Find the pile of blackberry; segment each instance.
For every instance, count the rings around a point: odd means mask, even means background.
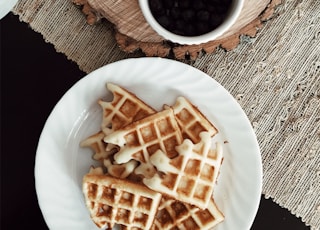
[[[153,15],[160,25],[166,29],[178,35],[189,36],[196,36],[201,35],[207,33],[211,31],[220,25],[227,15],[229,9],[231,5],[232,0],[148,0],[151,11]]]

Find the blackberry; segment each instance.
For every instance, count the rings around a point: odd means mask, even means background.
[[[180,0],[176,1],[179,7],[182,8],[190,8],[191,4],[191,1],[189,0]]]
[[[159,25],[160,23],[163,27],[167,28],[170,28],[171,22],[168,16],[164,15],[161,15],[158,19]]]
[[[207,33],[211,31],[217,27],[222,23],[226,16],[230,7],[232,0],[148,0],[151,11],[158,23],[166,29],[176,34],[186,36],[195,36]]]
[[[191,22],[195,20],[195,11],[192,9],[189,8],[187,9],[182,12],[182,16],[183,20],[187,22]]]
[[[206,10],[199,10],[197,13],[197,19],[202,22],[208,22],[210,18],[210,12]]]
[[[170,13],[168,14],[170,14],[172,19],[179,19],[181,15],[181,11],[178,7],[174,7],[170,9]]]
[[[161,14],[164,9],[162,2],[162,0],[151,0],[153,1],[149,1],[150,8],[153,14],[157,15],[159,13]]]
[[[193,9],[197,11],[200,10],[201,10],[206,8],[206,4],[202,1],[204,0],[195,0],[192,4]]]
[[[174,5],[174,1],[170,0],[163,0],[163,3],[166,8],[172,8]]]
[[[177,20],[174,24],[175,26],[175,30],[176,29],[179,31],[183,31],[186,26],[186,22],[185,21],[180,19],[181,20]]]

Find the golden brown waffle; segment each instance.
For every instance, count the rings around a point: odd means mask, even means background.
[[[113,159],[114,154],[118,151],[118,147],[111,144],[106,144],[103,140],[105,134],[101,131],[89,137],[80,143],[80,147],[88,147],[92,149],[94,153],[92,158],[100,162],[104,165],[107,170],[107,173],[112,176],[118,178],[126,178],[131,175],[137,166],[139,162],[132,160],[126,163],[121,164],[117,164]],[[142,179],[134,176],[133,174],[130,178],[136,181]]]
[[[101,131],[97,133],[88,137],[87,139],[83,140],[80,144],[81,147],[88,147],[92,149],[94,153],[93,155],[93,159],[103,162],[103,160],[114,154],[114,153],[118,151],[116,147],[115,146],[111,147],[103,141],[103,139],[105,136],[105,134]]]
[[[134,159],[140,162],[140,164],[135,171],[137,174],[142,173],[147,177],[151,177],[155,172],[154,167],[150,164],[149,157],[160,149],[170,158],[172,158],[178,155],[175,147],[182,143],[182,136],[172,110],[169,108],[132,123],[127,126],[112,133],[104,138],[105,142],[114,144],[120,146],[120,150],[113,157],[118,164],[127,162],[132,159]]]
[[[211,139],[218,131],[202,113],[187,98],[179,97],[173,106],[164,106],[164,110],[157,112],[130,92],[112,83],[108,83],[107,87],[113,94],[113,100],[109,102],[100,100],[99,103],[103,111],[101,131],[81,142],[81,147],[90,147],[94,152],[93,158],[102,162],[107,171],[105,175],[102,168],[92,168],[88,174],[83,177],[83,191],[91,217],[98,227],[111,229],[117,224],[123,229],[150,229],[154,230],[167,229],[210,229],[223,220],[223,214],[219,211],[212,198],[213,188],[219,172],[222,159],[222,149],[218,142],[215,149],[211,148]]]
[[[91,217],[95,224],[100,228],[104,228],[106,227],[111,229],[115,224],[117,224],[128,230],[149,229],[153,223],[156,212],[161,199],[161,194],[151,190],[142,185],[127,181],[128,180],[117,179],[110,176],[101,174],[100,170],[86,174],[83,179],[83,192],[85,196],[86,204],[90,212]]]
[[[129,177],[133,172],[137,166],[138,164],[138,162],[134,160],[131,160],[125,163],[121,164],[114,163],[109,157],[108,159],[104,159],[103,165],[107,168],[107,173],[112,176],[116,178],[121,178],[123,179]]]
[[[182,133],[184,139],[190,139],[194,143],[198,143],[200,140],[199,134],[204,131],[208,132],[212,138],[218,131],[216,127],[205,117],[197,107],[193,105],[190,101],[183,97],[178,97],[175,104],[172,107],[173,110]]]
[[[101,126],[103,131],[107,136],[111,132],[119,129],[133,122],[141,119],[147,116],[156,112],[156,111],[141,100],[137,96],[123,88],[115,84],[109,83],[107,85],[107,89],[113,93],[113,100],[110,102],[108,102],[101,100],[98,101],[103,111],[103,117]]]
[[[114,162],[111,159],[118,150],[117,146],[103,142],[104,137],[114,131],[132,122],[143,118],[155,112],[156,111],[146,104],[132,93],[117,85],[108,82],[107,87],[113,94],[113,100],[110,102],[99,100],[98,102],[102,108],[103,112],[102,125],[102,130],[84,140],[80,144],[81,147],[89,147],[94,151],[93,159],[103,162],[106,160],[104,165],[108,164],[108,173],[116,177],[123,178],[127,176],[132,169],[132,166],[137,164],[128,163],[119,165]],[[136,180],[138,178],[132,178]]]
[[[188,204],[163,196],[159,207],[153,224],[150,230],[160,230],[183,229],[202,230],[206,230],[211,229],[224,220],[224,216],[223,215],[216,205],[213,199],[210,200],[209,204],[207,209],[203,210],[193,205]]]
[[[213,192],[213,188],[219,173],[221,163],[223,158],[221,145],[218,142],[215,149],[211,149],[211,138],[209,132],[200,133],[201,142],[194,144],[186,138],[181,145],[177,146],[178,156],[172,159],[168,158],[166,154],[159,150],[150,157],[150,161],[157,169],[159,171],[164,173],[164,175],[154,174],[153,178],[144,178],[143,183],[149,187],[149,188],[175,198],[179,201],[195,205],[203,209],[207,208]]]

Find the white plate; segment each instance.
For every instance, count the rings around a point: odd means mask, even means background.
[[[36,187],[39,204],[46,222],[50,229],[96,229],[85,206],[81,188],[82,177],[95,162],[91,159],[91,150],[79,148],[79,142],[99,130],[101,119],[101,111],[97,101],[100,97],[110,101],[113,95],[105,89],[106,82],[112,82],[127,88],[156,109],[161,109],[163,104],[173,104],[177,96],[182,95],[189,99],[216,125],[220,132],[220,137],[224,142],[224,159],[217,185],[214,192],[215,200],[225,216],[225,221],[218,226],[216,230],[248,230],[252,224],[259,205],[262,185],[262,172],[261,157],[258,144],[255,135],[245,114],[239,105],[225,89],[209,76],[194,68],[179,62],[158,58],[139,58],[120,61],[103,67],[89,74],[73,86],[62,98],[54,108],[45,125],[39,141],[36,157],[35,171]]]
[[[18,0],[0,0],[0,19],[1,19],[7,15],[15,5],[16,4]]]

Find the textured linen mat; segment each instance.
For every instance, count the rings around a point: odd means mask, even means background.
[[[241,37],[241,43],[235,50],[227,52],[221,49],[212,54],[204,54],[194,62],[190,64],[208,74],[224,86],[238,101],[249,118],[255,130],[261,149],[263,165],[263,193],[266,198],[271,198],[281,206],[286,208],[302,220],[314,230],[320,230],[320,0],[286,0],[277,9],[277,16],[271,20],[266,22],[255,38]],[[19,16],[22,21],[29,23],[32,29],[41,33],[46,41],[53,44],[58,52],[62,52],[70,59],[76,62],[80,69],[88,73],[106,64],[130,57],[139,57],[143,55],[140,51],[129,55],[121,51],[115,41],[113,28],[110,23],[104,22],[94,26],[87,25],[85,18],[81,11],[68,0],[20,0],[12,11]]]

